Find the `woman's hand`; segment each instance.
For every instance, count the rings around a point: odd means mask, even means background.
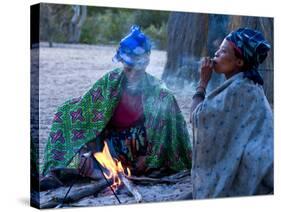
[[[213,66],[213,62],[210,57],[205,57],[202,61],[200,71],[200,80],[196,89],[196,92],[192,99],[190,114],[190,123],[192,123],[192,114],[196,107],[204,100],[207,86],[211,78]]]
[[[207,86],[209,81],[211,78],[213,67],[213,62],[210,57],[205,57],[202,61],[201,65],[200,74],[200,79],[198,87],[199,86],[204,87],[206,89]]]

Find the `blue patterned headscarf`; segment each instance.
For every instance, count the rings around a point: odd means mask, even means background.
[[[263,81],[257,70],[258,66],[264,61],[267,56],[267,52],[269,51],[271,47],[267,40],[265,40],[265,39],[261,33],[261,32],[247,28],[240,28],[235,31],[231,32],[230,34],[226,36],[226,40],[230,41],[233,45],[235,49],[240,55],[243,59],[245,63],[246,63],[249,70],[244,70],[244,76],[252,80],[256,83],[263,84]]]
[[[130,30],[130,33],[121,40],[119,46],[117,50],[117,52],[113,58],[114,63],[115,62],[123,62],[130,66],[146,67],[149,62],[149,57],[151,49],[151,43],[149,39],[141,30],[139,26],[133,25]]]

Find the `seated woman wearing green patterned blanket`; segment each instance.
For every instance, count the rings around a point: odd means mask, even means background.
[[[97,177],[101,173],[97,169],[97,165],[92,158],[86,159],[80,156],[87,151],[98,152],[102,150],[106,140],[113,157],[121,161],[122,165],[131,169],[132,174],[139,175],[147,174],[152,170],[164,170],[168,173],[191,168],[191,148],[186,123],[173,95],[159,80],[145,72],[150,60],[151,44],[149,38],[142,32],[138,26],[133,26],[130,33],[122,39],[113,60],[123,64],[123,68],[114,70],[108,73],[95,83],[92,88],[81,97],[68,101],[60,107],[55,115],[45,151],[42,184],[41,188],[46,189],[59,186],[59,182],[55,176],[56,171],[68,168],[77,169],[82,176]]]

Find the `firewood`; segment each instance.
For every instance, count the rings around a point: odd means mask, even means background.
[[[184,171],[183,171],[174,175],[166,177],[159,178],[155,178],[140,176],[142,177],[132,176],[128,176],[127,178],[137,184],[145,185],[154,184],[173,184],[181,182],[186,180],[188,181],[190,177],[190,172]]]
[[[142,198],[143,200],[142,196],[137,189],[123,174],[119,174],[119,176],[121,180],[130,193],[132,194],[137,202],[138,203],[142,202]]]
[[[145,185],[152,184],[173,184],[178,182],[178,180],[168,179],[157,178],[143,177],[130,176],[128,177],[127,178],[137,184]]]
[[[118,194],[118,198],[120,198],[122,204],[125,204],[139,202],[155,202],[179,200],[185,200],[192,199],[192,187],[190,179],[190,171],[182,171],[172,175],[159,178],[139,177],[131,176],[133,177],[122,176],[122,180],[124,186],[122,190],[125,188],[133,195],[128,195],[128,193],[124,193]],[[41,208],[68,207],[95,206],[98,206],[114,204],[118,204],[115,197],[108,192],[107,195],[96,195],[109,185],[105,183],[101,184],[106,181],[103,178],[101,181],[95,182],[92,185],[79,183],[75,184],[64,203],[62,205],[62,201],[69,187],[60,187],[60,188],[43,192],[40,192]],[[84,195],[75,198],[75,195],[80,195],[81,192]],[[112,184],[112,180],[110,180],[110,185]],[[81,191],[85,189],[85,192]]]
[[[67,199],[64,199],[65,195],[65,193],[60,192],[57,196],[50,199],[46,202],[41,203],[41,209],[51,208],[58,207],[62,207],[64,203],[65,204],[78,201],[79,200],[85,197],[89,196],[94,195],[108,186],[108,183],[105,181],[107,180],[100,180],[99,182],[92,184],[79,187],[75,188],[73,188],[66,198]],[[111,184],[113,182],[109,180]]]
[[[182,171],[181,171],[175,174],[165,177],[161,178],[164,179],[179,179],[184,178],[188,176],[190,176],[190,170],[184,170]]]

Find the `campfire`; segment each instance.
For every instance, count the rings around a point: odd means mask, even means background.
[[[176,173],[170,176],[163,176],[159,178],[154,178],[143,176],[131,176],[131,172],[129,168],[123,167],[120,161],[111,155],[107,144],[105,141],[103,150],[94,154],[90,153],[86,153],[85,157],[94,157],[99,166],[104,178],[97,181],[93,181],[92,183],[71,185],[71,187],[62,187],[51,191],[41,192],[42,200],[41,208],[47,208],[77,206],[102,205],[109,204],[116,204],[116,199],[118,200],[119,204],[127,203],[154,202],[173,200],[181,200],[190,199],[191,188],[190,177],[190,172],[187,170]],[[97,196],[98,193],[102,193],[105,188],[110,188],[116,198],[114,203],[114,200],[108,196],[108,191],[106,191],[106,195]],[[127,189],[131,195],[117,194],[118,189]]]
[[[137,202],[141,202],[142,201],[142,197],[140,193],[137,190],[130,182],[130,181],[126,178],[131,176],[131,173],[129,168],[126,169],[127,173],[128,174],[126,174],[122,165],[121,162],[114,158],[114,160],[112,157],[109,150],[108,146],[106,142],[104,142],[104,147],[102,152],[100,152],[94,153],[94,157],[96,158],[100,165],[101,165],[107,170],[102,174],[107,178],[105,179],[110,179],[113,183],[110,185],[114,192],[119,186],[123,184],[131,193],[135,198]],[[113,194],[117,197],[115,193]]]
[[[104,176],[108,179],[112,179],[113,180],[113,184],[111,186],[115,191],[122,183],[121,176],[131,176],[131,173],[129,168],[126,169],[127,173],[126,175],[122,165],[121,162],[114,158],[114,160],[112,157],[109,150],[108,146],[106,142],[104,142],[104,147],[102,152],[100,152],[94,153],[94,156],[100,164],[101,165],[107,170],[107,172],[103,172]]]

